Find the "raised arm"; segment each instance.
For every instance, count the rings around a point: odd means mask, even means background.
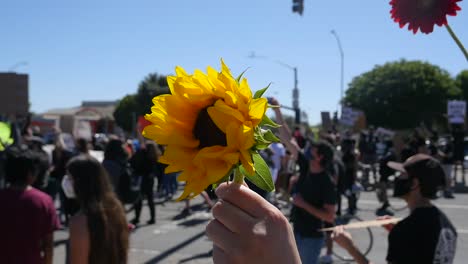
[[[275,112],[276,122],[281,126],[279,129],[279,136],[281,141],[290,152],[293,157],[297,159],[298,153],[300,150],[299,146],[295,143],[295,142],[291,135],[291,131],[289,127],[285,121],[282,115],[280,107],[277,107],[273,108],[274,114]],[[274,98],[273,97],[270,101],[271,105],[279,106],[279,102]]]

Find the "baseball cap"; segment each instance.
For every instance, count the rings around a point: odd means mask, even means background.
[[[421,190],[425,196],[430,196],[434,195],[438,188],[445,184],[445,173],[441,166],[439,161],[432,157],[428,155],[424,154],[417,154],[408,158],[404,163],[390,162],[387,163],[388,167],[393,169],[407,174],[411,178],[417,178],[422,186]]]

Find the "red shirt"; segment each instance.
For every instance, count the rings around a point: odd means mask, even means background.
[[[0,263],[34,264],[45,262],[41,256],[41,249],[40,242],[49,234],[60,227],[59,220],[57,216],[55,207],[50,196],[34,188],[27,190],[16,190],[8,189],[0,190]]]

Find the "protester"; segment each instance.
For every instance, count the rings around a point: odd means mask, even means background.
[[[348,200],[348,204],[347,213],[353,215],[357,212],[357,199],[356,194],[354,191],[356,185],[358,165],[358,158],[355,149],[355,140],[351,136],[350,131],[346,132],[341,144],[342,157],[342,161],[344,166],[344,176],[339,185],[342,186],[341,190],[342,192]],[[338,199],[338,207],[337,214],[341,216],[341,199]]]
[[[123,208],[112,189],[107,173],[100,163],[95,159],[88,155],[80,155],[69,161],[67,168],[69,174],[65,177],[62,185],[67,196],[71,198],[75,198],[79,201],[81,210],[72,218],[70,224],[70,256],[71,264],[80,263],[127,263],[127,259],[129,246],[129,235],[128,226]]]
[[[2,217],[0,217],[0,263],[40,263],[51,264],[53,261],[53,231],[60,227],[54,204],[50,196],[31,186],[34,182],[37,176],[39,159],[32,151],[18,147],[11,147],[6,154],[5,172],[10,186],[6,189],[0,190],[0,212],[2,212]]]
[[[128,156],[127,152],[124,147],[124,143],[119,139],[111,139],[105,148],[104,155],[104,159],[102,163],[103,167],[105,168],[109,176],[111,184],[113,189],[116,193],[118,197],[121,197],[121,193],[119,191],[120,178],[124,173],[127,166]]]
[[[454,158],[454,147],[451,138],[446,138],[442,140],[441,139],[440,150],[438,153],[440,157],[441,163],[445,173],[446,178],[445,179],[445,186],[443,194],[445,198],[451,199],[455,198],[453,194],[452,188],[453,180],[454,182],[453,175],[456,174],[452,172],[454,171],[453,165],[455,161]]]
[[[75,205],[75,203],[67,201],[68,199],[65,195],[62,188],[60,188],[61,183],[63,178],[66,174],[66,165],[73,155],[71,151],[66,148],[62,135],[59,133],[55,139],[55,147],[52,153],[52,166],[51,170],[50,177],[55,180],[55,185],[57,189],[59,194],[60,204],[60,211],[61,217],[65,217],[65,223],[68,223],[68,217],[77,210],[73,208],[69,208],[70,206],[78,208],[78,205]]]
[[[387,148],[386,146],[387,152],[382,158],[379,163],[379,173],[380,177],[376,187],[377,198],[382,205],[376,211],[376,216],[381,216],[388,215],[393,216],[394,212],[389,209],[390,205],[388,198],[387,192],[388,182],[388,178],[395,173],[387,164],[392,161],[396,161],[397,159],[395,152],[393,148],[393,143],[390,139],[386,142]]]
[[[155,143],[149,142],[142,145],[142,146],[134,155],[129,161],[133,169],[134,174],[137,178],[141,179],[141,197],[135,203],[135,218],[131,222],[136,225],[140,223],[140,216],[143,203],[143,198],[147,198],[150,214],[150,218],[147,222],[147,224],[154,224],[156,221],[156,212],[154,201],[154,181],[155,173],[163,173],[157,167],[157,161],[160,155],[157,147]]]
[[[291,134],[279,108],[273,108],[275,112],[277,122],[283,126],[279,128],[281,141],[292,154],[294,156],[298,157],[298,163],[300,167],[300,173],[299,177],[294,177],[292,181],[293,185],[293,208],[291,212],[291,219],[293,223],[296,243],[303,264],[314,263],[318,263],[320,252],[324,242],[324,237],[323,232],[317,231],[324,226],[324,222],[334,223],[336,207],[336,189],[328,169],[333,165],[333,159],[334,155],[332,147],[326,141],[313,142],[308,139],[303,151],[299,150],[298,145],[291,143]],[[276,99],[271,99],[271,104],[276,105],[280,105]]]
[[[457,233],[454,227],[444,213],[431,203],[430,199],[434,197],[436,193],[444,184],[444,172],[439,162],[430,156],[423,154],[417,154],[407,159],[403,164],[390,161],[389,166],[403,173],[395,180],[394,196],[402,198],[407,204],[410,210],[410,215],[395,225],[391,230],[388,239],[388,247],[386,260],[390,263],[453,263],[456,249]],[[349,234],[342,228],[337,228],[333,235],[336,242],[348,251],[358,264],[370,262],[367,258],[358,250]]]

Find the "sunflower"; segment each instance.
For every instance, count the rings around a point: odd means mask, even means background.
[[[226,64],[221,60],[222,68],[220,72],[210,67],[207,68],[206,74],[199,70],[190,75],[181,67],[175,67],[176,75],[167,78],[171,94],[156,96],[153,100],[154,105],[151,109],[151,113],[144,117],[153,124],[144,127],[143,136],[166,146],[165,153],[160,157],[160,162],[168,164],[165,173],[181,172],[178,179],[187,183],[180,199],[191,198],[199,194],[208,186],[219,181],[229,175],[233,168],[240,164],[244,168],[248,175],[254,175],[256,171],[252,157],[253,149],[256,142],[254,137],[260,123],[264,118],[267,107],[267,99],[254,97],[246,79],[240,77],[235,80]]]
[[[462,0],[391,0],[390,4],[392,7],[391,12],[391,18],[398,23],[402,29],[407,24],[409,24],[408,29],[413,31],[414,34],[420,29],[422,33],[431,33],[435,24],[439,26],[447,25],[446,15],[456,16],[457,11],[462,9],[456,4]]]

